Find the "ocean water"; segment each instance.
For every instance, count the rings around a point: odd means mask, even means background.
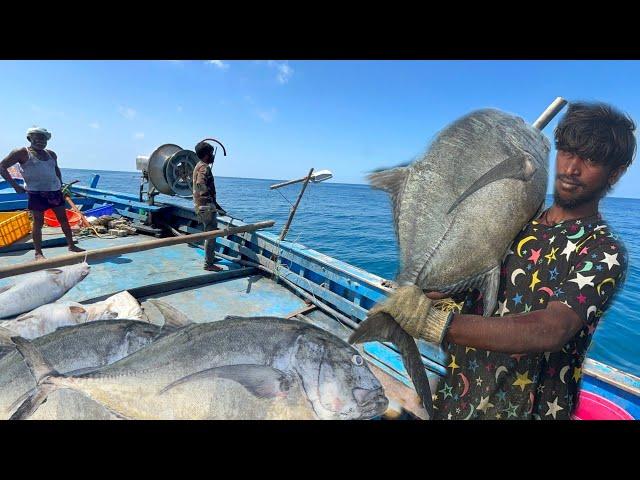
[[[394,279],[398,268],[398,249],[393,228],[390,203],[387,195],[366,185],[321,183],[309,184],[286,239],[294,241],[388,279]],[[629,267],[625,284],[608,308],[596,331],[589,352],[589,357],[640,377],[640,242],[636,241],[640,233],[640,199],[606,198],[601,202],[601,213],[626,245],[629,257]],[[219,204],[231,215],[246,222],[273,220],[277,223],[271,230],[276,233],[281,230],[302,185],[293,185],[276,190],[269,190],[269,186],[282,180],[274,180],[216,177],[216,187]],[[139,172],[118,172],[90,170],[62,169],[64,181],[78,180],[87,185],[93,173],[100,174],[99,188],[137,194],[140,182]],[[190,200],[160,195],[158,199],[191,206]],[[298,176],[302,177],[307,171],[300,171]],[[551,204],[552,199],[548,196],[547,203]]]

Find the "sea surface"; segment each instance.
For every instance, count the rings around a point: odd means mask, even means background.
[[[368,186],[325,182],[317,184],[309,184],[286,239],[298,242],[318,251],[388,279],[394,279],[398,268],[398,249],[393,228],[390,202],[387,195]],[[625,244],[629,255],[629,268],[624,286],[611,303],[597,329],[589,351],[589,357],[640,377],[640,241],[640,200],[610,197],[601,202],[601,213]],[[277,233],[281,230],[302,185],[293,185],[276,190],[269,190],[269,186],[283,180],[274,180],[215,177],[218,203],[232,216],[246,222],[273,220],[277,223],[271,230]],[[90,170],[62,169],[64,182],[79,179],[84,184],[88,184],[94,172],[100,175],[99,188],[135,194],[139,191],[140,177],[138,172],[121,172]],[[158,201],[168,200],[186,205],[192,205],[190,200],[160,195]],[[306,168],[301,168],[298,177],[305,176]],[[553,198],[549,196],[547,202],[549,206]]]

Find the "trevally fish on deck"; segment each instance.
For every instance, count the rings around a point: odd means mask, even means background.
[[[396,280],[399,285],[415,284],[424,290],[453,294],[476,288],[482,292],[485,316],[491,315],[495,309],[501,264],[513,239],[523,227],[544,205],[548,173],[549,142],[539,130],[525,123],[521,118],[493,109],[485,109],[472,112],[452,123],[439,133],[425,154],[413,163],[395,168],[376,172],[369,176],[372,187],[387,191],[391,196],[394,224],[400,252],[400,271]],[[412,338],[398,327],[389,315],[379,314],[366,319],[350,339],[351,343],[378,340],[394,342],[401,349],[405,365],[427,410],[432,410],[430,389],[417,352]]]
[[[31,416],[45,399],[59,389],[70,389],[84,395],[121,418],[140,419],[364,419],[383,414],[388,404],[382,387],[355,348],[323,329],[298,321],[272,317],[228,317],[221,321],[187,326],[114,363],[85,373],[64,375],[42,356],[36,343],[20,338],[13,339],[38,382],[37,390],[22,403],[11,418],[17,419]]]
[[[110,364],[135,352],[161,337],[176,330],[176,325],[169,321],[163,326],[132,320],[102,320],[78,325],[62,327],[51,333],[33,340],[32,344],[41,354],[48,364],[60,372],[80,372]],[[0,418],[8,419],[17,407],[36,387],[36,382],[23,358],[14,345],[10,352],[0,359]],[[84,410],[79,410],[74,403],[78,399],[83,400],[76,394],[70,395],[65,391],[58,401],[53,394],[37,413],[36,418],[58,418],[62,414],[63,418],[76,419],[107,418],[112,415],[100,405],[84,402]],[[2,342],[13,345],[8,337],[12,334],[2,331]]]
[[[12,284],[0,286],[0,318],[12,317],[35,309],[43,305],[54,302],[59,299],[90,273],[90,267],[85,261],[78,264],[34,272],[15,277]]]

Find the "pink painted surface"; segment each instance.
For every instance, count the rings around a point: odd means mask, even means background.
[[[578,405],[572,417],[573,420],[633,420],[634,418],[625,410],[611,401],[591,392],[581,390]]]

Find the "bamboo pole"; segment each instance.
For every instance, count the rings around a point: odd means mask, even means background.
[[[226,236],[239,233],[249,232],[273,226],[275,221],[266,221],[237,227],[232,227],[194,234],[182,237],[171,237],[125,245],[116,246],[76,253],[72,253],[54,258],[15,265],[0,267],[0,278],[4,278],[31,272],[77,263],[84,260],[95,260],[127,253],[131,253],[180,244]]]

